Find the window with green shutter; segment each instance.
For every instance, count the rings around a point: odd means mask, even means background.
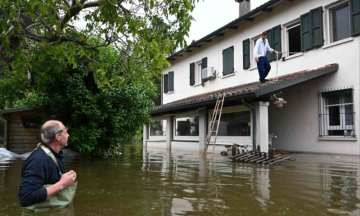
[[[174,72],[168,72],[168,90],[169,92],[174,91]]]
[[[223,76],[228,75],[234,72],[234,48],[233,46],[228,48],[224,50],[223,51]]]
[[[273,48],[272,46],[273,42],[272,37],[273,39],[273,35],[272,30],[271,28],[270,30],[266,31],[267,35],[267,39],[270,47]],[[271,62],[273,58],[272,57],[272,53],[268,52],[266,52],[266,58],[267,58],[269,62]]]
[[[166,74],[162,77],[164,77],[163,81],[164,93],[168,93],[168,74]]]
[[[301,15],[300,19],[301,27],[301,47],[302,51],[306,51],[312,49],[312,48],[322,46],[324,42],[323,35],[323,12],[322,7],[318,7],[320,8],[316,8],[305,14]]]
[[[310,12],[308,13],[301,15],[300,19],[301,25],[301,48],[303,52],[312,48],[312,25],[311,14]]]
[[[190,66],[190,86],[193,86],[195,83],[195,63],[191,63]]]
[[[322,7],[317,8],[310,11],[311,15],[312,25],[312,45],[313,47],[317,47],[322,46],[324,42],[323,35],[323,12]]]
[[[351,29],[351,34],[352,36],[356,36],[360,35],[360,0],[349,0],[350,6],[350,11]]]
[[[248,39],[243,41],[243,69],[246,69],[250,68],[250,39]]]
[[[282,51],[281,40],[281,27],[280,25],[275,27],[272,30],[272,44],[270,45],[272,49],[276,50],[276,51],[280,52]],[[276,53],[274,52],[272,53],[273,57],[272,59],[275,61],[277,60],[276,57]],[[282,56],[279,52],[278,57],[278,59],[281,59]]]

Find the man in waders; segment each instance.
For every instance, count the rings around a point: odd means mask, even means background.
[[[22,170],[22,181],[20,185],[20,190],[18,194],[20,198],[20,205],[26,209],[37,212],[47,210],[63,207],[71,203],[76,190],[76,173],[73,171],[66,172],[62,161],[63,157],[62,149],[67,145],[69,135],[65,126],[61,122],[52,120],[46,122],[41,128],[41,143],[38,144],[38,148],[34,150],[24,163]]]
[[[271,67],[266,56],[267,51],[268,52],[273,52],[277,53],[277,51],[273,50],[269,45],[267,38],[267,33],[263,32],[261,36],[256,42],[256,44],[254,50],[254,56],[256,63],[257,61],[257,66],[259,74],[259,79],[262,84],[267,82],[268,80],[264,78],[266,78],[271,69]]]

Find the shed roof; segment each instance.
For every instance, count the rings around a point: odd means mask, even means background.
[[[187,109],[192,108],[196,109],[201,107],[215,104],[218,94],[225,92],[226,101],[231,101],[243,99],[254,100],[260,97],[300,83],[319,77],[338,70],[339,66],[338,64],[325,65],[325,66],[310,70],[306,70],[279,76],[277,81],[274,81],[274,79],[270,79],[270,82],[263,84],[256,82],[240,85],[233,87],[218,90],[210,92],[189,97],[158,106],[154,110],[149,113],[152,115],[159,115],[167,113],[172,113],[183,110]]]
[[[33,109],[26,107],[22,107],[20,108],[14,108],[2,111],[1,114],[6,114],[20,112],[24,111],[28,111],[33,110]]]

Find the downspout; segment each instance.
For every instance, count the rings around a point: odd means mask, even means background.
[[[248,103],[243,99],[241,99],[242,103],[252,111],[253,117],[253,125],[252,123],[253,127],[253,149],[256,149],[256,112],[254,107]]]

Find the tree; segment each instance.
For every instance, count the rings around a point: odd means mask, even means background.
[[[184,36],[188,33],[192,19],[190,13],[193,9],[196,0],[60,0],[1,0],[0,6],[0,109],[26,104],[44,109],[54,116],[58,116],[69,122],[75,119],[73,133],[80,137],[81,131],[95,129],[90,127],[80,127],[83,120],[88,125],[102,125],[94,131],[97,142],[111,133],[103,131],[108,120],[100,121],[101,117],[98,111],[105,112],[99,107],[104,106],[111,110],[111,106],[117,106],[116,111],[122,110],[129,115],[134,111],[140,112],[137,120],[142,124],[146,119],[143,114],[149,111],[149,98],[153,98],[154,84],[160,77],[161,71],[170,65],[165,57],[179,46],[186,46]],[[124,131],[124,138],[131,134],[134,126],[138,126],[134,122],[126,125],[115,124],[111,137],[117,136],[119,131]],[[77,146],[78,149],[88,153],[97,148],[108,149],[115,141],[113,139],[102,146],[94,143],[85,148]],[[118,101],[130,105],[122,108]],[[129,101],[129,96],[135,94],[133,101]],[[67,111],[82,112],[77,115]],[[96,115],[99,119],[90,119]],[[120,116],[111,115],[116,118]]]

